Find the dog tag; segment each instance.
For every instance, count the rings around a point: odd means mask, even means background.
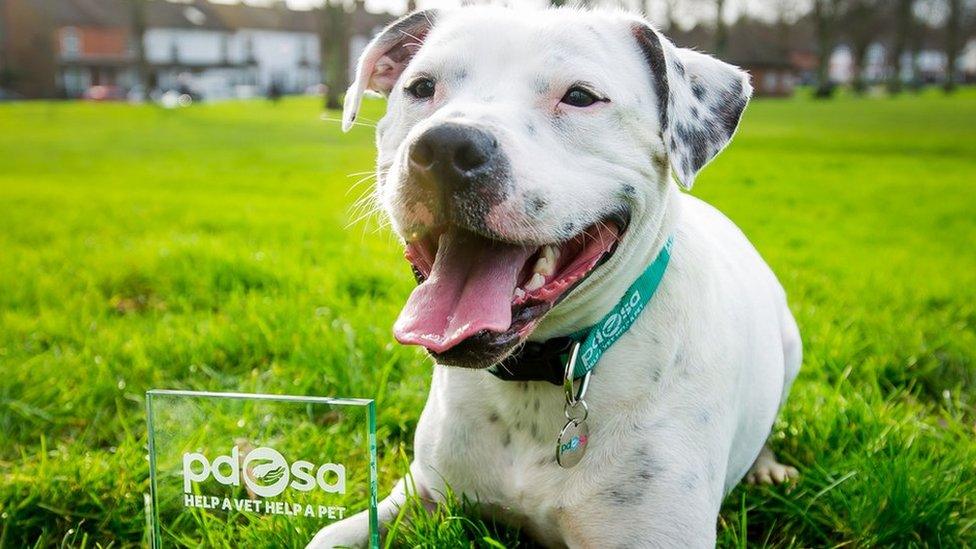
[[[588,440],[588,427],[584,419],[570,419],[561,430],[558,439],[556,457],[557,463],[564,468],[570,468],[579,463],[585,453]]]

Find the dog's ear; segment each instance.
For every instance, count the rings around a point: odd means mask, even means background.
[[[438,14],[437,10],[423,10],[413,12],[400,18],[387,26],[367,45],[358,62],[355,79],[347,91],[344,100],[342,129],[347,132],[355,121],[363,94],[368,90],[384,95],[388,94],[425,39]]]
[[[644,22],[633,22],[631,29],[649,69],[656,97],[661,131],[671,166],[680,184],[686,189],[690,189],[698,172],[728,144],[736,130],[741,116],[752,93],[752,87],[747,73],[736,67],[704,54],[677,47]]]

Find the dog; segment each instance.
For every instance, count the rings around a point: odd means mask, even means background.
[[[640,17],[623,12],[555,8],[535,11],[481,6],[414,12],[392,23],[367,45],[344,103],[343,130],[354,125],[363,93],[371,91],[388,97],[387,112],[376,127],[377,169],[376,198],[405,244],[405,255],[419,281],[393,328],[399,342],[424,346],[436,361],[429,396],[417,427],[409,478],[399,482],[377,508],[380,524],[394,520],[411,486],[427,501],[436,501],[447,487],[478,502],[483,515],[518,527],[537,542],[550,547],[713,547],[722,497],[742,480],[781,483],[798,473],[777,461],[766,441],[801,365],[802,343],[781,284],[741,231],[719,211],[688,194],[698,172],[730,142],[752,92],[747,73],[718,59],[676,46]],[[648,267],[667,254],[667,266],[645,308],[602,355],[588,377],[567,388],[548,346],[555,340],[564,356],[566,337],[599,323]],[[322,529],[308,547],[360,546],[367,543],[368,515],[358,514]],[[586,435],[557,450],[557,435],[582,415],[571,403],[585,381]],[[561,461],[582,442],[585,452],[571,468]]]

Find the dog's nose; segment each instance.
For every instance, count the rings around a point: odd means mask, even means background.
[[[498,149],[498,142],[491,134],[474,126],[456,123],[443,123],[429,129],[419,136],[412,145],[409,154],[411,163],[415,169],[431,172],[447,184],[469,184],[490,170],[496,160]]]

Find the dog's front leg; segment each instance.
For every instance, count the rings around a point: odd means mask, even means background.
[[[369,522],[368,509],[328,526],[319,531],[306,547],[306,549],[331,549],[337,547],[365,547],[369,539]],[[424,487],[416,476],[403,478],[398,481],[389,495],[378,503],[377,512],[381,536],[386,534],[386,525],[396,518],[407,498],[416,488],[416,493],[427,506],[431,500],[430,492]],[[411,464],[411,471],[415,470],[415,466]]]
[[[647,499],[661,498],[657,501],[647,501],[621,504],[620,500],[608,502],[592,501],[585,507],[557,515],[557,521],[566,547],[584,549],[614,547],[639,549],[644,548],[683,548],[706,549],[715,548],[717,509],[708,499],[687,495],[660,496],[648,494]],[[615,497],[625,496],[631,488],[623,487],[618,491],[612,491]]]

